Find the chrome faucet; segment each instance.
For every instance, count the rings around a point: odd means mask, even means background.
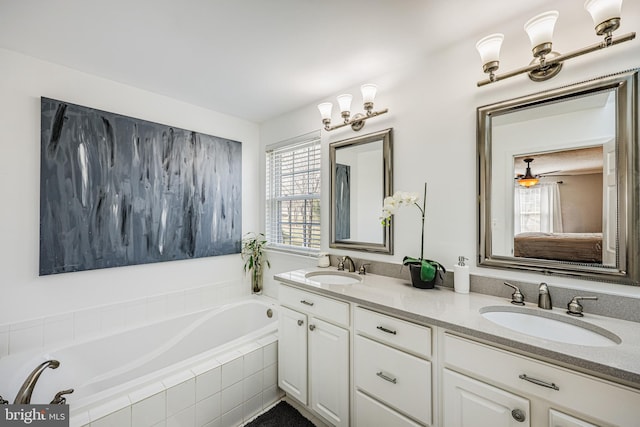
[[[540,284],[539,288],[538,307],[543,309],[552,310],[552,304],[548,286],[545,282]]]
[[[59,367],[60,363],[56,360],[49,360],[44,362],[34,369],[22,385],[18,392],[14,401],[14,404],[29,404],[32,396],[33,391],[38,380],[42,372],[47,368],[55,369]]]
[[[340,271],[344,271],[345,269],[345,264],[348,260],[349,265],[348,266],[348,271],[351,272],[355,272],[355,265],[352,259],[348,256],[343,256],[341,260],[339,261],[337,269]]]

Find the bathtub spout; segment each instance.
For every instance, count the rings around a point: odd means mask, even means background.
[[[41,373],[47,368],[55,369],[59,367],[60,363],[56,360],[49,360],[44,362],[34,369],[25,381],[18,392],[14,401],[14,404],[29,404],[30,402],[33,391]]]

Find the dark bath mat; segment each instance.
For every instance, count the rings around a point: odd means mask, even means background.
[[[246,427],[314,427],[314,424],[303,416],[287,402],[281,401],[275,406],[245,426]]]

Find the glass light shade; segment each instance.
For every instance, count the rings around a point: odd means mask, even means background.
[[[539,45],[552,42],[553,33],[555,24],[560,13],[556,11],[548,11],[536,16],[532,18],[525,24],[524,28],[530,39],[532,49]]]
[[[341,113],[342,112],[349,112],[351,107],[352,95],[348,94],[342,94],[337,97]]]
[[[318,105],[318,108],[320,112],[321,116],[323,120],[327,119],[331,119],[332,108],[333,104],[329,102],[325,102]]]
[[[592,17],[595,26],[596,26],[612,18],[620,18],[621,14],[622,0],[587,0],[584,5],[585,9],[589,12]]]
[[[529,188],[538,184],[539,180],[538,178],[522,178],[518,180],[518,184],[521,186]]]
[[[373,84],[365,84],[361,86],[361,90],[363,99],[363,103],[373,103],[377,92],[377,86]]]
[[[485,37],[476,43],[476,48],[480,55],[483,65],[490,62],[499,61],[499,57],[500,49],[504,38],[504,34],[496,33]]]

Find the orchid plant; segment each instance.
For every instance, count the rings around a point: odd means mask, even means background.
[[[399,209],[403,207],[412,205],[417,207],[421,214],[421,241],[420,258],[414,258],[405,256],[403,259],[403,265],[421,265],[420,276],[421,280],[425,281],[429,281],[433,280],[438,269],[446,271],[442,265],[436,261],[430,260],[424,258],[424,232],[426,205],[427,184],[425,181],[424,190],[424,195],[422,201],[422,205],[419,204],[419,197],[417,193],[398,191],[391,196],[384,199],[383,203],[382,214],[380,218],[382,226],[389,226],[391,222],[391,217]]]

